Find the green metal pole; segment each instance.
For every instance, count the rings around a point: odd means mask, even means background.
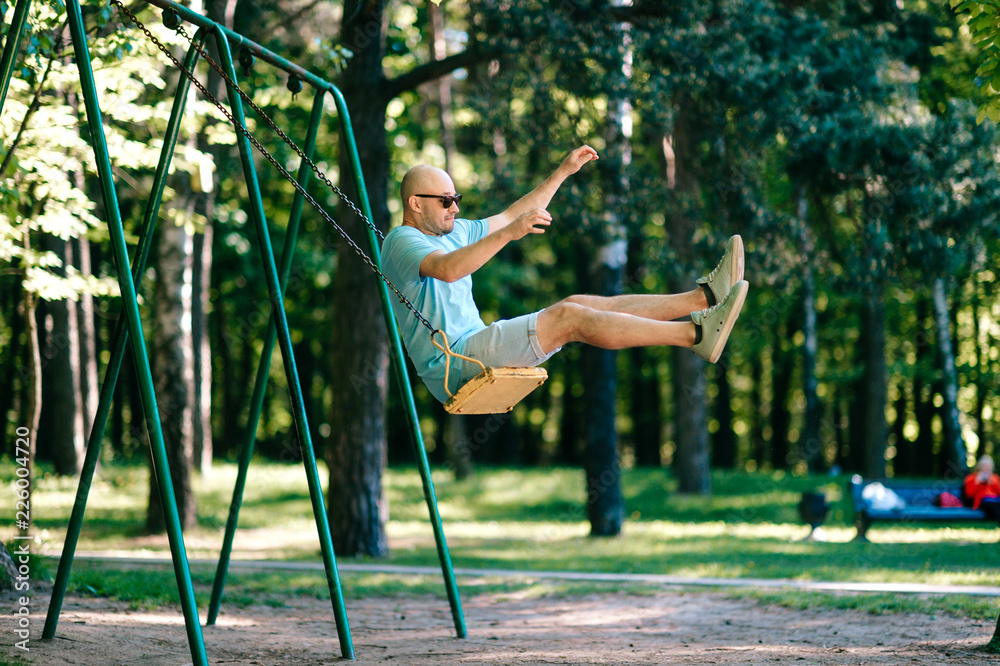
[[[101,388],[98,408],[88,440],[84,464],[81,470],[79,484],[47,613],[42,638],[54,637],[83,521],[90,489],[98,462],[108,415],[129,339],[124,313],[117,322],[111,356]],[[190,85],[189,79],[181,77],[168,124],[148,203],[145,211],[131,276],[138,289],[151,250],[155,225],[170,164],[178,137],[181,120]],[[188,52],[184,65],[189,69],[193,68],[199,56],[198,47],[193,45]],[[195,44],[200,46],[206,37],[203,30],[195,36]]]
[[[388,288],[384,281],[379,280],[380,301],[392,348],[398,380],[407,410],[413,442],[440,562],[458,638],[465,638],[467,634],[463,611],[447,543],[442,526],[434,488],[406,364],[397,324],[392,309]],[[329,90],[336,103],[354,180],[364,215],[370,220],[374,219],[371,210],[349,112],[342,94],[336,87],[330,86]],[[365,225],[372,259],[377,266],[381,266],[379,242],[371,226]]]
[[[193,663],[202,666],[208,663],[186,554],[158,412],[155,394],[136,295],[135,285],[130,271],[128,254],[102,121],[80,6],[78,0],[68,0],[66,4],[72,41],[80,76],[90,132],[102,188],[103,199],[108,218],[109,231],[131,339],[131,344],[139,381],[140,393],[152,450],[153,466],[164,514],[174,567]]]
[[[235,532],[237,527],[248,471],[255,445],[256,430],[262,409],[272,355],[277,336],[276,319],[272,312],[266,332],[250,405],[250,411],[239,456],[238,476],[235,485],[222,548],[213,587],[206,624],[214,625],[217,619],[225,586]],[[285,289],[290,271],[305,198],[297,189],[292,206],[279,268],[281,290]],[[303,152],[312,160],[323,110],[324,90],[318,90],[315,97],[306,140]],[[313,171],[304,159],[300,165],[297,180],[306,190]]]
[[[0,63],[0,102],[0,115],[2,115],[3,108],[16,61],[16,57],[19,50],[26,20],[30,6],[30,0],[18,0],[15,9]]]
[[[250,142],[245,135],[237,130],[239,148],[250,199],[251,210],[272,305],[272,314],[276,319],[278,337],[290,392],[294,416],[300,440],[312,505],[318,528],[322,554],[331,595],[343,656],[351,661],[355,658],[324,501],[301,388],[296,367],[282,294],[269,235],[259,186],[253,162]],[[222,31],[215,33],[222,64],[232,81],[237,78],[228,41]],[[237,91],[227,83],[230,105],[235,122],[245,128],[246,124],[241,99]]]

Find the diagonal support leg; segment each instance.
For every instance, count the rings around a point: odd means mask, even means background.
[[[295,421],[303,456],[314,515],[316,519],[323,558],[343,656],[349,660],[355,658],[331,536],[310,432],[283,303],[283,297],[267,226],[266,219],[249,140],[237,129],[237,140],[251,204],[251,212],[266,279],[289,388]],[[237,80],[229,43],[220,31],[216,35],[221,63],[231,80]],[[246,126],[241,97],[236,90],[227,83],[230,106],[235,122],[242,127]]]
[[[255,446],[256,430],[262,409],[277,331],[275,315],[272,311],[266,332],[250,405],[250,411],[239,455],[238,474],[226,526],[225,534],[212,592],[207,621],[207,625],[214,625],[217,619],[226,582],[233,541],[238,522],[249,467]],[[297,190],[292,206],[279,268],[280,286],[283,291],[287,283],[300,224],[304,198]],[[312,110],[308,132],[303,151],[311,160],[314,153],[320,122],[322,118],[324,97],[323,91],[317,91]],[[303,160],[296,179],[306,190],[312,173],[308,163]]]
[[[2,115],[3,108],[14,68],[30,5],[30,0],[18,0],[4,47],[2,57],[0,57],[0,115]]]
[[[434,488],[406,364],[397,323],[394,316],[388,289],[384,281],[379,281],[381,306],[392,347],[392,353],[399,383],[407,410],[413,444],[423,485],[424,494],[428,509],[457,636],[464,639],[467,634],[463,611],[447,543],[442,526]],[[349,113],[344,98],[338,89],[331,87],[330,92],[334,98],[341,120],[341,127],[352,168],[352,175],[364,215],[370,220],[374,219],[371,210]],[[366,225],[370,254],[376,265],[381,266],[379,245],[373,229]]]
[[[42,638],[54,637],[83,521],[90,489],[98,462],[107,420],[129,339],[126,317],[122,313],[117,323],[113,340],[112,352],[101,388],[97,413],[90,433],[75,500],[43,630]],[[178,85],[160,156],[142,223],[132,274],[132,278],[138,290],[152,246],[156,221],[190,86],[188,79],[182,78]],[[192,45],[185,60],[185,67],[193,68],[198,58],[198,49]],[[195,45],[204,44],[205,32],[199,31],[195,37]]]
[[[153,471],[156,475],[159,495],[164,512],[171,552],[193,663],[202,666],[208,663],[191,580],[162,432],[134,283],[130,269],[127,249],[115,185],[113,178],[97,95],[79,0],[68,0],[66,4],[70,30],[76,61],[79,68],[88,122],[100,179],[112,246],[131,342],[132,353],[138,371],[140,393],[152,451]]]

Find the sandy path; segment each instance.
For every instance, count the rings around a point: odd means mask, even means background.
[[[798,664],[1000,664],[1000,659],[976,651],[992,635],[992,623],[940,615],[894,614],[877,616],[859,612],[816,609],[801,611],[730,599],[721,593],[652,588],[649,596],[610,594],[571,598],[528,599],[523,595],[479,595],[463,600],[469,638],[456,640],[447,602],[433,597],[364,599],[347,603],[358,664],[753,664],[794,662]],[[92,598],[66,597],[56,639],[41,641],[44,610],[32,616],[29,660],[36,664],[104,666],[141,664],[174,665],[192,662],[179,607],[150,611],[129,610],[125,603]],[[329,664],[342,661],[330,601],[292,598],[285,607],[224,607],[217,626],[203,628],[208,656],[212,664]],[[7,613],[0,617],[0,654],[26,656],[9,646],[15,641],[13,616]],[[48,598],[39,594],[32,609],[45,609]],[[5,595],[0,600],[10,609],[13,596]]]

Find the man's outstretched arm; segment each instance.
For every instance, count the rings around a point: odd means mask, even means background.
[[[563,161],[553,174],[537,187],[502,212],[486,219],[491,233],[509,225],[520,217],[537,209],[545,209],[563,182],[570,176],[574,174],[588,162],[599,158],[597,152],[587,144],[570,153]]]
[[[477,242],[449,253],[439,251],[431,253],[420,263],[420,272],[422,276],[453,282],[473,273],[484,265],[508,243],[522,238],[526,235],[545,233],[545,227],[551,223],[552,217],[545,208],[563,182],[589,161],[599,159],[595,149],[585,145],[571,152],[552,175],[534,190],[520,199],[502,213],[488,218],[489,232],[486,237]]]
[[[543,209],[535,208],[519,216],[511,223],[499,228],[477,242],[448,253],[440,250],[433,252],[423,259],[419,268],[421,276],[434,278],[447,282],[454,282],[476,271],[494,256],[508,243],[532,233],[540,234],[545,232],[544,227],[551,223],[551,215]]]

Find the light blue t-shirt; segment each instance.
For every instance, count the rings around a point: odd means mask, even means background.
[[[419,266],[429,254],[439,250],[449,253],[478,241],[488,235],[489,227],[485,220],[472,221],[456,218],[454,229],[450,234],[439,236],[428,235],[411,226],[401,226],[391,229],[383,242],[381,254],[382,272],[430,322],[436,328],[444,331],[452,348],[463,338],[486,328],[473,298],[471,274],[451,283],[420,275]],[[403,342],[418,373],[433,395],[442,402],[447,401],[448,396],[444,389],[445,354],[431,343],[430,331],[391,293],[393,308]],[[451,375],[455,375],[456,370],[453,358]]]

